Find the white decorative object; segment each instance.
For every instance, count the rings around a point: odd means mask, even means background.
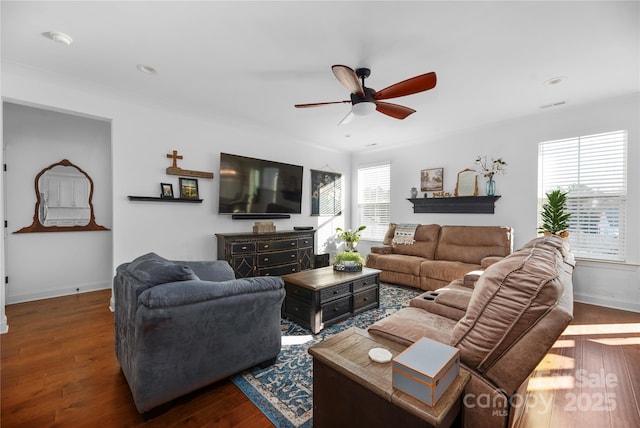
[[[386,349],[382,348],[372,348],[368,354],[370,359],[375,362],[382,363],[387,363],[391,361],[392,357],[391,352]]]

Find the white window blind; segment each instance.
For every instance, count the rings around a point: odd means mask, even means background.
[[[369,240],[382,241],[389,225],[390,219],[390,164],[386,163],[381,165],[362,167],[358,169],[358,201],[359,225],[365,225],[366,229],[362,232],[361,237]]]
[[[567,192],[567,209],[572,213],[569,230],[569,238],[572,250],[577,257],[603,260],[624,261],[626,256],[625,236],[627,179],[627,131],[617,131],[608,133],[544,142],[539,144],[539,207],[541,207],[547,192],[557,189]]]

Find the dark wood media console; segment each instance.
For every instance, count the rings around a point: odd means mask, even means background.
[[[282,231],[266,233],[224,233],[216,234],[217,240],[217,256],[219,260],[227,260],[232,267],[237,278],[257,276],[282,275],[294,273],[313,268],[314,258],[314,240],[315,230],[307,230],[303,231]]]

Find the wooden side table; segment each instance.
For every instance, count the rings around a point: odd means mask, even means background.
[[[392,387],[392,362],[382,364],[371,361],[368,356],[369,349],[380,347],[387,348],[395,357],[407,347],[391,341],[369,335],[364,329],[351,328],[309,348],[309,352],[313,357],[313,415],[314,427],[358,426],[377,427],[449,427],[460,414],[463,391],[471,375],[461,367],[459,375],[435,406],[431,407],[417,399]]]

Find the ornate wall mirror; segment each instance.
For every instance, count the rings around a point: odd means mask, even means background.
[[[83,231],[110,230],[96,223],[92,204],[93,190],[93,182],[87,173],[67,160],[63,160],[45,168],[35,177],[35,185],[36,201],[33,220],[32,224],[19,230],[15,233],[44,232]]]
[[[456,186],[455,191],[455,196],[478,196],[477,174],[475,170],[470,169],[466,169],[458,173]]]

